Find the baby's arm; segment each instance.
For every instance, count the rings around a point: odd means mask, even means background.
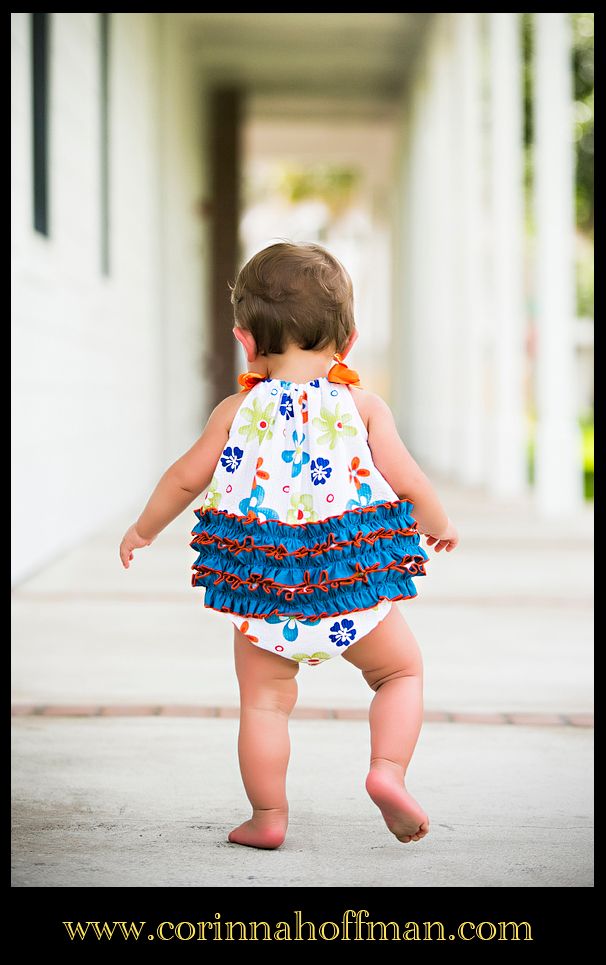
[[[120,547],[120,557],[124,567],[128,568],[133,556],[133,550],[150,544],[162,530],[182,512],[210,484],[212,476],[229,435],[229,430],[236,410],[242,402],[242,395],[238,393],[226,398],[214,408],[200,437],[189,450],[167,469],[159,481],[137,522],[127,530]]]
[[[375,465],[400,499],[410,499],[414,504],[414,513],[420,532],[428,536],[428,545],[436,544],[435,551],[445,549],[450,552],[458,543],[458,533],[448,517],[430,481],[409,453],[399,435],[391,409],[379,395],[367,392],[361,407],[368,426],[368,442]]]

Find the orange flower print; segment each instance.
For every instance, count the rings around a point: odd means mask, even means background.
[[[247,638],[249,640],[253,643],[259,642],[258,638],[254,636],[247,633],[249,626],[249,621],[244,621],[239,628],[240,632],[242,632]]]
[[[361,486],[360,477],[368,477],[370,474],[369,470],[359,468],[360,464],[360,460],[358,456],[353,457],[350,467],[348,465],[350,482],[354,482],[356,489],[360,489]]]
[[[258,479],[268,480],[270,476],[268,472],[260,468],[263,462],[263,458],[258,456],[257,460],[255,474],[253,482],[253,489],[258,485]]]
[[[308,423],[308,399],[306,391],[303,391],[298,398],[298,402],[301,407],[301,411],[303,424]]]

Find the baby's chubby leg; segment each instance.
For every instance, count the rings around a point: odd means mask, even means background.
[[[425,812],[405,788],[404,780],[421,728],[423,712],[423,672],[421,655],[415,639],[395,602],[386,618],[373,630],[346,650],[342,656],[361,670],[366,681],[376,694],[370,706],[371,752],[370,770],[366,782],[367,791],[374,802],[380,809],[388,827],[401,842],[418,841],[428,833],[429,821]]]
[[[253,809],[252,818],[233,830],[227,838],[231,842],[266,849],[277,848],[284,842],[288,822],[288,805],[286,797],[286,775],[290,752],[288,718],[297,700],[297,684],[295,678],[299,668],[298,663],[257,647],[234,627],[234,653],[241,700],[238,748],[240,768],[246,792]]]

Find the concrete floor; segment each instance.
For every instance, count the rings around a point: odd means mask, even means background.
[[[367,723],[353,720],[293,720],[293,756],[289,780],[292,824],[285,846],[273,854],[227,844],[225,834],[248,814],[237,768],[235,719],[119,718],[14,718],[14,883],[19,886],[174,885],[438,886],[587,886],[591,884],[591,730],[576,727],[428,723],[424,727],[410,773],[410,788],[431,814],[432,832],[425,841],[402,847],[389,835],[363,789],[368,753]],[[592,710],[592,517],[589,511],[552,522],[537,519],[527,502],[496,506],[482,495],[439,488],[461,532],[461,547],[453,554],[432,555],[427,577],[417,580],[419,598],[399,605],[419,640],[424,655],[427,710],[582,713]],[[123,571],[116,556],[119,540],[130,519],[120,520],[20,585],[14,593],[13,698],[17,704],[206,704],[237,707],[230,625],[203,607],[199,593],[190,587],[192,513],[186,513],[137,557],[131,570]],[[371,694],[357,672],[344,661],[333,660],[317,668],[301,668],[299,706],[366,708]]]
[[[365,721],[292,721],[291,729],[293,749],[289,778],[291,821],[288,838],[279,852],[264,852],[227,843],[227,832],[250,814],[239,778],[236,756],[237,720],[131,719],[44,720],[34,717],[15,720],[14,884],[19,886],[214,887],[251,886],[382,887],[395,886],[566,887],[591,885],[591,740],[589,731],[575,728],[439,724],[425,725],[410,772],[409,788],[427,808],[433,826],[424,841],[402,846],[387,830],[378,811],[363,791],[369,740]]]

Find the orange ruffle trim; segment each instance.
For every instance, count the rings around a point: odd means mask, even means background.
[[[215,542],[227,549],[234,555],[244,552],[252,552],[256,550],[263,552],[269,557],[279,560],[289,556],[295,559],[301,559],[307,556],[317,556],[332,550],[342,550],[348,546],[355,546],[359,548],[364,542],[373,545],[378,539],[392,539],[398,535],[408,536],[417,534],[417,523],[407,529],[380,529],[367,534],[359,533],[354,539],[337,541],[332,533],[324,542],[318,542],[310,547],[301,546],[297,550],[289,552],[283,544],[276,546],[269,544],[255,544],[253,537],[246,537],[244,541],[206,532],[196,535],[190,545],[210,545]]]
[[[424,562],[415,562],[415,557],[407,555],[401,563],[392,562],[383,568],[377,563],[365,568],[357,562],[353,576],[329,580],[326,569],[319,573],[320,583],[312,583],[309,571],[305,572],[303,582],[292,589],[288,588],[261,574],[252,574],[243,580],[236,575],[217,570],[203,565],[193,567],[201,577],[215,572],[218,578],[212,582],[216,585],[225,582],[235,591],[244,585],[251,591],[262,589],[268,594],[273,592],[289,601],[302,594],[308,594],[316,589],[326,593],[330,589],[339,589],[346,586],[352,586],[360,582],[368,582],[367,574],[371,572],[387,572],[392,571],[405,573],[411,576],[426,574]]]
[[[336,383],[356,385],[361,388],[359,376],[358,372],[348,367],[343,361],[339,353],[335,353],[333,357],[336,361],[331,367],[326,377],[330,382]],[[242,387],[241,392],[249,390],[260,381],[264,381],[269,376],[254,372],[243,372],[238,377],[238,382]]]
[[[350,613],[361,612],[372,609],[379,603],[385,601],[394,602],[416,599],[416,594],[412,594],[406,595],[402,594],[397,596],[391,597],[380,596],[376,603],[370,606],[352,608],[345,611],[338,610],[331,613],[326,611],[317,614],[313,614],[313,619],[319,619],[348,616]],[[251,613],[242,614],[227,607],[215,608],[217,607],[210,607],[204,602],[205,608],[211,609],[217,612],[225,613],[236,616],[240,619],[265,619],[275,614],[282,616],[287,616],[275,607],[270,613],[265,614]],[[301,620],[310,618],[310,613],[297,612],[288,614],[288,618]]]

